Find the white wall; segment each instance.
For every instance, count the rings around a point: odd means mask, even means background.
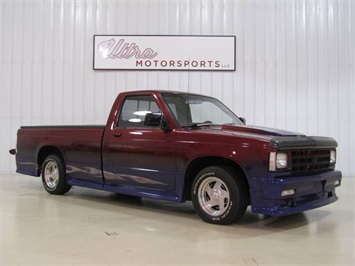
[[[218,97],[239,115],[246,117],[248,123],[297,131],[312,135],[322,135],[334,137],[339,143],[337,168],[342,170],[345,175],[355,176],[354,137],[355,96],[354,67],[355,1],[246,1],[205,1],[201,0],[187,1],[88,1],[24,1],[2,0],[0,7],[0,84],[1,92],[0,173],[15,172],[14,158],[7,153],[16,143],[16,130],[22,125],[79,124],[104,124],[112,102],[119,91],[145,89],[164,89],[196,92]],[[224,73],[216,72],[171,72],[93,71],[93,34],[110,34],[237,35],[237,68],[235,72]]]

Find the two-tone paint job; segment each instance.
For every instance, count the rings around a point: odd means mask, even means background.
[[[254,212],[272,215],[284,215],[303,211],[326,205],[337,200],[335,187],[340,185],[341,172],[335,170],[335,166],[330,166],[325,170],[310,173],[294,174],[289,170],[275,172],[269,171],[270,153],[274,151],[287,151],[305,149],[335,149],[337,144],[332,138],[308,137],[301,134],[273,129],[253,127],[244,125],[209,125],[198,127],[180,127],[163,98],[160,91],[138,91],[121,93],[113,104],[106,126],[69,126],[23,127],[18,131],[17,154],[16,153],[17,172],[35,176],[40,176],[42,164],[46,156],[53,153],[58,154],[65,163],[67,184],[132,195],[156,198],[180,202],[191,199],[191,185],[197,173],[205,167],[216,165],[227,165],[233,167],[247,181],[251,207]],[[153,95],[168,126],[164,128],[123,128],[118,126],[117,122],[124,100],[131,95]],[[281,196],[281,192],[291,188],[295,190],[295,194],[290,196]]]

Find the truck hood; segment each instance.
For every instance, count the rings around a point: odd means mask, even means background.
[[[284,149],[305,147],[324,148],[333,148],[337,147],[337,142],[333,139],[328,137],[308,136],[304,134],[271,128],[264,127],[250,126],[240,126],[222,125],[222,126],[209,129],[214,131],[214,135],[218,130],[220,134],[245,137],[250,138],[255,138],[266,141],[269,141],[272,148]]]
[[[203,125],[190,128],[192,130],[196,132],[222,135],[229,136],[237,136],[255,138],[269,140],[275,137],[293,137],[306,136],[303,134],[288,131],[271,128],[254,126],[238,125],[221,125],[206,124],[208,125]]]
[[[304,134],[293,132],[282,130],[271,128],[264,127],[250,126],[239,126],[223,125],[219,128],[224,131],[232,131],[236,133],[242,132],[243,133],[255,134],[269,136],[289,136],[287,137],[305,136]]]
[[[257,139],[269,142],[272,147],[280,149],[296,148],[305,147],[324,147],[333,148],[337,147],[337,143],[334,139],[327,137],[323,137],[307,136],[304,134],[271,128],[264,127],[250,126],[241,125],[239,126],[225,125],[219,126],[208,125],[195,128],[197,131],[206,133],[223,135],[226,136],[239,136],[245,138],[250,138]]]

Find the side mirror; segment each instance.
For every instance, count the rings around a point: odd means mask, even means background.
[[[239,117],[240,121],[244,124],[246,124],[246,119],[243,117]]]
[[[165,130],[169,130],[170,128],[162,113],[147,113],[145,117],[144,126],[156,127],[160,127]]]

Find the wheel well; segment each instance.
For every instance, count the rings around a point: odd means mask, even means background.
[[[38,154],[37,161],[37,163],[40,169],[42,168],[42,165],[46,157],[52,154],[59,156],[63,162],[64,164],[64,159],[62,155],[62,154],[59,149],[53,146],[45,146],[41,148]]]
[[[198,158],[191,162],[187,168],[185,176],[184,195],[183,193],[184,200],[191,200],[191,189],[193,181],[197,174],[203,169],[210,166],[228,166],[232,168],[236,171],[243,180],[247,187],[247,193],[249,200],[250,198],[248,181],[242,169],[238,164],[233,161],[226,158],[210,156],[211,157],[206,157]]]

